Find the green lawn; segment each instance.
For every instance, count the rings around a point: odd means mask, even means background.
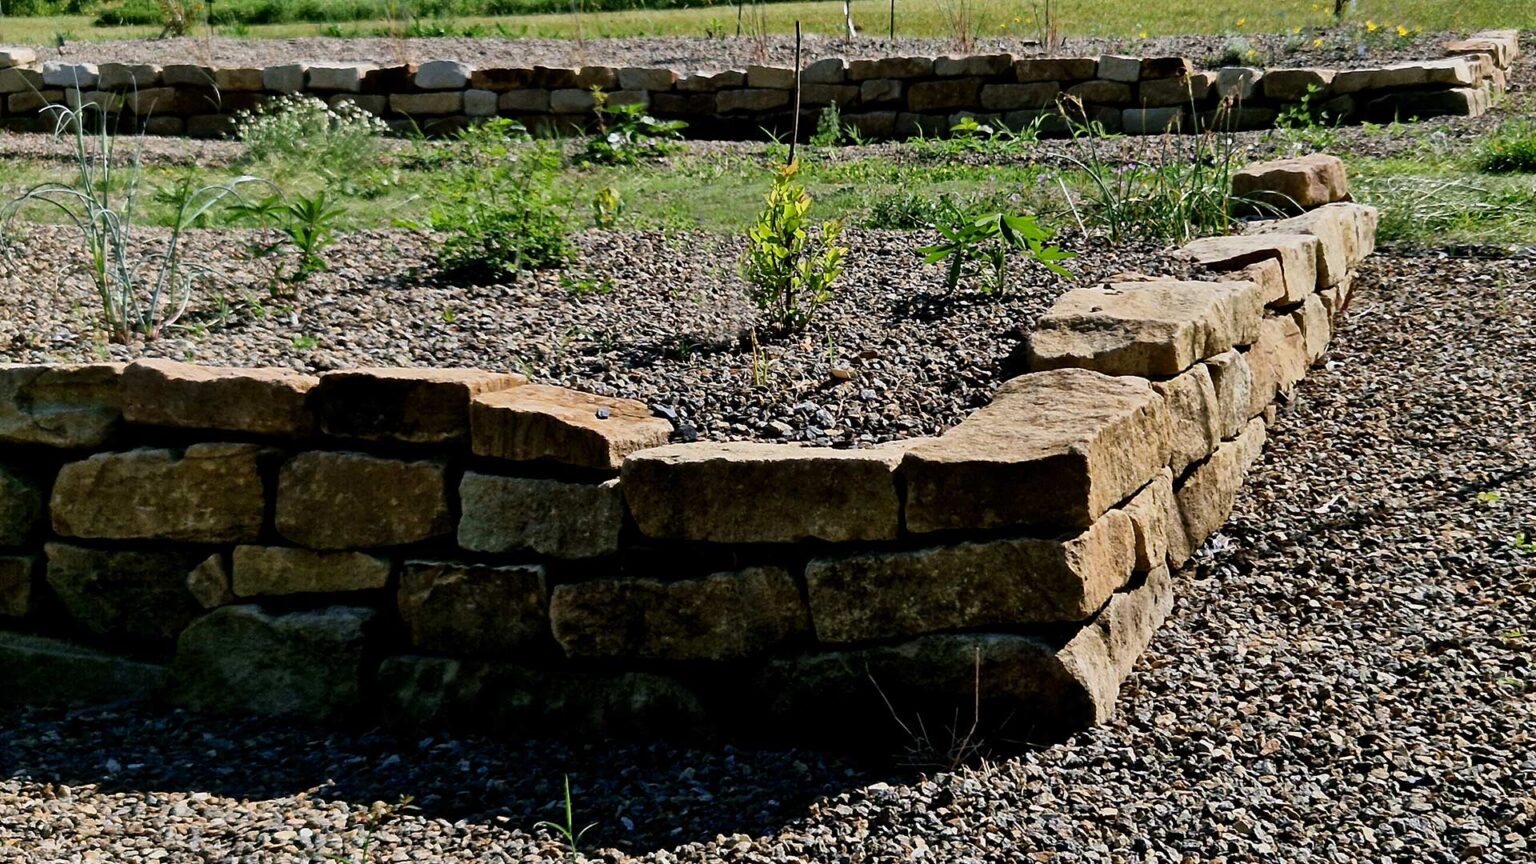
[[[1167,0],[1134,3],[1103,0],[1058,0],[1054,4],[1058,30],[1065,36],[1136,37],[1143,33],[1150,35],[1210,33],[1276,33],[1331,24],[1331,0],[1272,0],[1263,4],[1245,0]],[[712,7],[677,10],[455,18],[433,19],[416,32],[572,38],[660,35],[699,36],[736,33],[736,6],[725,3]],[[1536,4],[1498,0],[1360,0],[1353,21],[1370,20],[1391,29],[1399,25],[1431,31],[1494,28],[1536,28]],[[987,35],[1033,37],[1038,32],[1030,0],[991,3],[984,0],[897,0],[897,35],[948,37],[955,32],[945,11],[968,10],[974,31]],[[0,18],[0,44],[48,44],[60,33],[77,40],[138,39],[154,37],[158,27],[93,27],[93,16],[75,16]],[[810,33],[835,34],[841,32],[842,4],[838,2],[776,3],[759,7],[767,33],[788,34],[799,19]],[[383,20],[322,24],[306,23],[256,25],[236,30],[221,27],[219,34],[281,39],[339,32],[344,35],[372,35],[400,31],[405,24]],[[854,19],[867,35],[885,35],[889,25],[889,4],[884,0],[854,0]]]

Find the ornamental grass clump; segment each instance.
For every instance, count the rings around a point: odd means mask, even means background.
[[[1527,120],[1505,122],[1495,133],[1485,138],[1477,160],[1478,169],[1486,173],[1536,173],[1536,125]]]
[[[832,219],[815,225],[808,214],[814,201],[797,179],[799,163],[791,163],[778,171],[766,197],[766,206],[748,233],[748,245],[742,259],[741,272],[748,285],[748,297],[767,314],[771,326],[783,332],[805,329],[821,306],[832,298],[834,286],[842,274],[847,248],[837,243],[843,229],[842,220]]]

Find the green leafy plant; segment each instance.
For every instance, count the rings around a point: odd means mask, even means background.
[[[666,156],[675,151],[686,123],[678,120],[659,120],[650,115],[644,105],[635,103],[609,106],[607,94],[593,88],[598,130],[587,138],[582,149],[575,157],[576,164],[615,165],[632,165]]]
[[[1075,277],[1059,263],[1075,257],[1072,253],[1047,244],[1053,235],[1031,216],[996,213],[969,215],[954,209],[948,224],[941,224],[938,229],[943,238],[943,242],[920,249],[926,264],[946,263],[946,285],[952,291],[963,282],[977,283],[984,293],[1006,294],[1011,259],[1022,255],[1028,263],[1037,264],[1064,278]]]
[[[298,170],[315,170],[328,178],[349,175],[375,168],[383,152],[383,138],[390,128],[382,120],[351,102],[342,102],[333,108],[313,96],[291,95],[271,100],[255,110],[236,114],[236,136],[245,146],[245,161],[272,163]]]
[[[275,274],[276,280],[291,285],[306,281],[312,274],[329,269],[320,252],[335,241],[334,225],[345,212],[341,207],[327,200],[326,193],[322,191],[313,196],[297,195],[287,200],[282,195],[271,195],[259,200],[242,202],[230,208],[239,217],[250,218],[279,235],[275,242],[257,245],[257,257],[267,257],[289,249],[297,255],[297,261],[291,271],[284,273],[280,270]]]
[[[880,229],[913,230],[935,228],[945,216],[947,208],[954,205],[947,198],[933,199],[915,192],[902,191],[885,194],[870,203],[869,211],[863,223],[865,227]]]
[[[614,228],[625,207],[625,203],[618,189],[610,185],[599,190],[593,197],[592,204],[594,221],[597,227],[605,230]]]
[[[818,117],[817,127],[807,142],[814,147],[830,148],[845,143],[858,145],[864,143],[864,139],[856,127],[850,126],[843,122],[838,104],[834,101],[829,103],[823,108]]]
[[[1536,173],[1536,125],[1527,119],[1504,122],[1495,133],[1485,137],[1476,161],[1479,170],[1489,173]]]
[[[766,198],[766,206],[748,233],[748,244],[742,260],[741,272],[749,286],[748,297],[768,315],[771,324],[781,330],[792,331],[804,328],[812,319],[817,309],[831,299],[834,285],[841,275],[847,248],[836,244],[843,227],[840,220],[829,220],[815,226],[808,215],[814,201],[797,179],[799,164],[792,163],[777,171]]]
[[[597,823],[591,823],[578,830],[575,826],[573,802],[571,793],[569,776],[566,774],[564,784],[564,814],[562,823],[545,820],[537,822],[534,827],[547,828],[565,840],[569,854],[574,860],[579,854],[579,845],[587,832],[596,827]]]
[[[54,138],[73,142],[71,157],[77,173],[73,183],[47,182],[31,187],[4,205],[0,212],[10,224],[33,204],[55,212],[76,229],[82,242],[85,268],[99,301],[106,328],[111,339],[126,344],[136,335],[152,341],[185,313],[200,283],[221,278],[213,269],[185,259],[182,242],[186,231],[238,195],[239,188],[259,179],[241,175],[223,183],[199,185],[186,178],[170,194],[169,232],[156,252],[140,251],[136,222],[143,154],[137,150],[125,161],[116,155],[117,137],[110,132],[107,114],[91,102],[76,108],[54,105],[44,109],[54,117]],[[86,131],[94,116],[93,132]]]

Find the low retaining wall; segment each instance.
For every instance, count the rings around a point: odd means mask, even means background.
[[[1444,115],[1479,116],[1505,88],[1507,73],[1518,51],[1517,31],[1491,31],[1445,45],[1447,59],[1352,70],[1228,68],[1197,72],[1189,59],[1177,57],[1017,58],[1007,54],[961,57],[903,57],[869,60],[821,59],[802,70],[800,95],[807,135],[823,105],[838,104],[846,122],[871,139],[945,133],[963,116],[1023,128],[1046,114],[1048,132],[1063,130],[1062,115],[1099,122],[1110,132],[1161,133],[1171,128],[1208,128],[1218,122],[1217,105],[1226,98],[1237,106],[1219,121],[1241,129],[1270,128],[1286,110],[1305,108],[1328,122],[1377,121]],[[120,114],[129,127],[163,135],[218,136],[232,131],[234,115],[280,95],[307,93],[332,103],[351,102],[402,127],[442,132],[490,116],[517,117],[536,132],[568,132],[592,127],[595,89],[606,93],[609,105],[643,103],[658,117],[686,120],[693,136],[734,139],[789,131],[797,77],[792,69],[764,66],[687,76],[667,68],[476,68],[450,60],[381,68],[365,64],[292,64],[262,68],[36,62],[31,51],[0,51],[0,91],[0,127],[46,131],[52,124],[38,113],[46,104],[93,102]]]
[[[0,366],[0,701],[64,705],[149,697],[214,711],[465,726],[515,734],[714,736],[888,748],[901,743],[896,718],[937,738],[966,731],[979,702],[981,727],[1005,740],[1050,738],[1109,718],[1121,683],[1173,603],[1170,575],[1221,525],[1264,441],[1270,407],[1320,358],[1349,295],[1351,270],[1372,249],[1376,211],[1343,199],[1343,165],[1327,156],[1247,172],[1249,192],[1273,189],[1317,209],[1237,236],[1194,241],[1183,252],[1221,277],[1207,282],[1128,281],[1073,289],[1059,299],[1026,346],[1031,372],[1001,385],[993,402],[941,436],[852,451],[762,443],[669,443],[673,427],[640,404],[527,383],[521,376],[472,370],[361,369],[310,376],[288,370],[203,368],[159,359],[116,365]]]

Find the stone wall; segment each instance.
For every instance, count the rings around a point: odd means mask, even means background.
[[[1219,122],[1240,129],[1268,128],[1285,110],[1306,107],[1327,122],[1386,121],[1441,115],[1479,116],[1502,91],[1519,43],[1517,31],[1492,31],[1444,45],[1446,59],[1351,70],[1230,68],[1197,72],[1189,59],[1178,57],[1015,58],[1009,54],[816,61],[802,70],[800,100],[808,133],[822,107],[836,102],[847,122],[872,140],[944,133],[963,116],[1020,128],[1044,116],[1044,132],[1065,131],[1064,117],[1100,122],[1109,132],[1160,133],[1171,128],[1209,128]],[[791,127],[796,83],[795,70],[766,66],[691,75],[664,68],[476,68],[450,59],[382,68],[366,64],[292,64],[263,68],[37,62],[27,49],[0,50],[0,128],[45,131],[53,126],[38,110],[51,103],[95,103],[120,114],[127,126],[162,135],[219,136],[232,130],[234,114],[280,95],[306,93],[336,104],[349,101],[402,127],[444,132],[490,116],[516,117],[536,132],[567,132],[592,127],[596,89],[605,92],[610,105],[642,103],[657,117],[686,120],[693,136],[732,139],[761,137],[766,130],[784,133]],[[1234,106],[1218,118],[1217,107],[1225,98]]]
[[[1349,296],[1352,269],[1372,250],[1376,211],[1348,202],[1339,160],[1312,156],[1245,171],[1242,188],[1311,208],[1237,236],[1197,240],[1183,250],[1213,274],[1210,281],[1171,282],[1127,275],[1120,283],[1073,288],[1057,300],[1026,345],[1030,372],[1002,384],[992,402],[943,435],[853,451],[761,443],[670,443],[673,425],[639,405],[477,370],[359,369],[311,376],[288,370],[205,368],[160,359],[101,366],[0,366],[0,701],[66,705],[148,697],[212,711],[475,727],[505,734],[657,735],[897,747],[902,729],[968,727],[979,699],[982,727],[1006,740],[1050,738],[1111,717],[1120,685],[1173,603],[1171,574],[1220,527],[1263,444],[1274,406],[1322,355]]]

